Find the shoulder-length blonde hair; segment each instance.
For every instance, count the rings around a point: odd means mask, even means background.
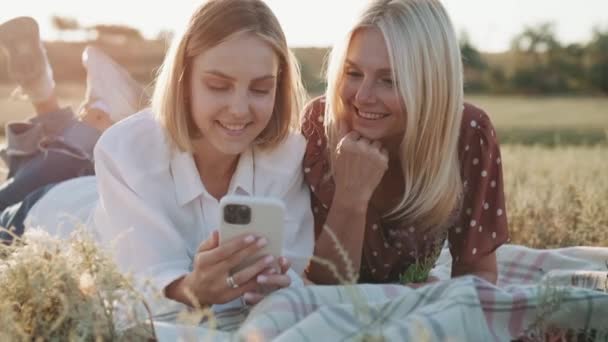
[[[305,100],[305,91],[302,85],[298,65],[287,44],[284,33],[276,17],[264,2],[257,0],[208,0],[194,12],[184,32],[175,38],[159,71],[152,99],[152,109],[157,119],[165,129],[174,144],[182,151],[192,151],[192,140],[198,136],[199,132],[190,115],[189,100],[189,76],[193,60],[198,55],[238,34],[253,33],[272,46],[280,61],[275,103],[272,117],[267,126],[257,138],[255,143],[262,147],[267,148],[275,146],[285,138],[291,129],[296,129],[299,122],[297,117]]]
[[[396,81],[398,94],[405,104],[405,130],[400,149],[400,156],[405,186],[403,197],[395,207],[383,215],[388,219],[429,228],[441,226],[447,222],[459,204],[462,189],[457,148],[463,108],[463,81],[461,56],[457,39],[451,22],[445,10],[438,0],[378,0],[372,2],[363,12],[342,43],[335,46],[331,53],[327,73],[327,89],[325,126],[331,155],[333,160],[338,140],[338,119],[344,107],[339,95],[348,47],[353,36],[358,29],[366,27],[376,27],[382,32],[388,49],[393,76]]]

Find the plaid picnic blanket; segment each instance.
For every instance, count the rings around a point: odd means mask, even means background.
[[[211,329],[208,321],[194,328],[174,323],[156,322],[156,330],[159,341],[188,340],[225,340],[230,339],[264,341],[343,341],[358,340],[399,341],[403,340],[446,341],[508,341],[520,338],[542,340],[548,335],[574,338],[578,334],[584,333],[586,338],[608,341],[608,313],[607,272],[608,248],[579,247],[548,250],[537,250],[515,245],[505,245],[497,251],[499,274],[497,287],[477,277],[450,278],[451,259],[448,250],[443,250],[431,274],[441,280],[416,289],[394,284],[376,285],[367,284],[348,286],[309,286],[278,291],[247,312],[239,311],[221,313],[215,318],[216,329]]]

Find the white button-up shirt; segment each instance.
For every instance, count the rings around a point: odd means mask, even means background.
[[[112,252],[122,271],[133,272],[137,279],[150,281],[156,290],[161,290],[177,279],[189,273],[192,269],[193,259],[200,243],[207,239],[213,231],[219,228],[219,202],[207,192],[200,178],[192,153],[180,152],[169,143],[169,138],[148,109],[114,125],[103,134],[95,148],[95,164],[100,200],[93,217],[97,235],[106,246],[112,246]],[[229,185],[228,194],[235,194],[277,197],[284,202],[286,209],[283,253],[292,263],[292,270],[301,275],[313,252],[314,234],[309,190],[304,184],[301,163],[305,149],[305,139],[298,134],[291,134],[281,145],[271,150],[262,150],[256,147],[250,148],[240,156],[237,167]]]

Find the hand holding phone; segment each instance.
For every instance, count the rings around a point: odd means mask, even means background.
[[[290,267],[290,262],[281,255],[285,214],[284,205],[278,199],[240,196],[226,196],[220,202],[220,232],[213,232],[211,236],[199,246],[193,261],[193,271],[181,279],[168,286],[166,292],[168,297],[190,305],[192,298],[185,294],[186,290],[193,294],[201,305],[222,304],[240,297],[248,304],[255,304],[271,291],[290,286],[291,278],[286,274]]]
[[[273,266],[276,262],[274,257],[262,258],[253,264],[236,273],[230,272],[245,259],[250,257],[258,252],[266,246],[267,242],[265,238],[258,238],[250,234],[239,235],[227,241],[220,245],[219,233],[215,230],[208,239],[201,243],[193,259],[193,270],[184,277],[173,282],[165,289],[165,293],[168,298],[193,306],[203,306],[226,303],[240,297],[245,298],[247,293],[255,292],[259,286],[258,276]],[[232,283],[228,282],[229,277]]]

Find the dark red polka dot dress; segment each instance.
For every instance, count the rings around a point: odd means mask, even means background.
[[[459,151],[460,169],[464,192],[459,207],[454,209],[453,219],[444,227],[418,227],[415,222],[397,225],[393,223],[383,222],[381,214],[372,207],[368,208],[359,281],[369,283],[397,282],[401,274],[417,260],[437,257],[435,251],[442,246],[447,238],[453,259],[458,263],[470,263],[491,253],[508,240],[508,231],[503,184],[502,162],[496,134],[488,116],[481,109],[465,103],[459,141]],[[325,222],[333,196],[335,187],[329,168],[329,159],[323,125],[325,103],[324,98],[317,98],[308,105],[303,118],[302,132],[308,142],[303,164],[305,178],[311,190],[311,199],[315,222],[315,233],[317,237]],[[431,235],[429,231],[436,232]]]

